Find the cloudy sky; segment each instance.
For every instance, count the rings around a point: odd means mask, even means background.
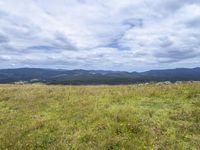
[[[36,67],[49,68],[82,69],[120,70],[135,71],[140,71],[152,69],[177,68],[180,67],[195,67],[200,66],[200,0],[0,0],[0,68]]]

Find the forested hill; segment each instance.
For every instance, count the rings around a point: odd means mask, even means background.
[[[200,68],[187,69],[187,68],[170,69],[164,70],[153,70],[139,73],[137,72],[114,71],[92,70],[65,70],[59,69],[61,70],[52,69],[30,68],[21,68],[17,69],[0,69],[0,83],[14,83],[22,81],[24,82],[33,83],[39,82],[47,84],[64,84],[83,85],[112,84],[110,85],[123,84],[129,84],[138,83],[151,82],[172,81],[170,82],[183,81],[200,81]]]

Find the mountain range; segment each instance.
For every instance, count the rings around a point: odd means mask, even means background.
[[[191,69],[185,68],[170,69],[164,70],[154,70],[143,72],[137,72],[115,71],[93,70],[73,70],[53,69],[31,68],[19,68],[17,69],[0,69],[0,83],[3,84],[14,83],[22,81],[24,82],[33,83],[57,84],[70,85],[68,84],[77,85],[90,85],[107,84],[111,85],[124,84],[133,84],[138,83],[155,82],[172,81],[170,82],[183,81],[200,81],[200,68],[195,68]]]

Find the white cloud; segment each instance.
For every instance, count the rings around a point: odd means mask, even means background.
[[[64,68],[75,69],[73,68],[94,69],[130,70],[142,70],[159,68],[192,67],[199,65],[200,51],[200,3],[196,0],[186,1],[188,0],[134,0],[124,0],[122,1],[116,0],[22,0],[18,1],[14,0],[0,0],[0,68],[15,67],[22,67],[26,66],[35,67]]]

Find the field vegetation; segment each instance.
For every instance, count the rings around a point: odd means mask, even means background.
[[[189,150],[200,150],[200,83],[183,83],[181,84],[160,85],[152,84],[147,85],[105,86],[72,86],[28,85],[0,85],[0,149],[5,150],[38,150],[42,149],[59,150],[75,149],[84,150],[92,149],[105,150],[113,149],[136,150]]]

